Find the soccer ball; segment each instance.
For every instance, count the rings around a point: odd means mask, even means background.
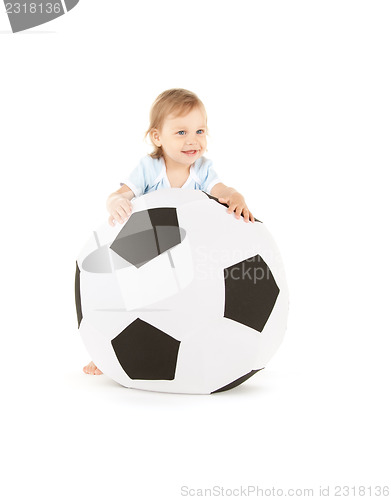
[[[112,227],[107,223],[94,232],[77,259],[76,274],[76,305],[80,335],[95,364],[109,377],[126,387],[163,392],[205,394],[219,392],[235,387],[263,368],[277,349],[285,333],[288,309],[288,294],[282,263],[274,241],[262,222],[246,223],[227,212],[226,205],[202,191],[174,188],[158,190],[134,199],[132,214],[125,224]]]

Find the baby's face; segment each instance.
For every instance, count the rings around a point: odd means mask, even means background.
[[[201,109],[197,107],[184,116],[178,116],[168,115],[165,120],[161,129],[153,132],[152,137],[155,144],[162,147],[164,156],[166,163],[178,165],[190,166],[194,161],[203,155],[206,149],[206,132],[207,128],[205,112]]]

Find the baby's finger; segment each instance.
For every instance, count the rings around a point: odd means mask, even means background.
[[[109,225],[113,226],[115,225],[114,223],[114,219],[112,215],[110,215],[108,219]]]
[[[238,220],[240,218],[242,211],[243,207],[242,207],[238,205],[235,210],[235,216]]]
[[[112,214],[112,215],[115,220],[121,224],[123,224],[124,221],[121,215],[118,211],[117,211]]]
[[[132,207],[129,200],[124,200],[120,205],[120,206],[128,216],[130,216],[132,211]]]
[[[244,208],[243,211],[244,222],[245,221],[247,224],[249,221],[249,212],[248,208]]]
[[[255,219],[252,213],[250,211],[249,214],[251,222],[255,223],[253,222],[255,222]]]
[[[121,207],[123,206],[119,206],[117,209],[117,211],[124,221],[128,219],[130,214],[128,215],[124,208]]]
[[[227,212],[230,214],[236,209],[237,205],[232,204],[228,207]]]

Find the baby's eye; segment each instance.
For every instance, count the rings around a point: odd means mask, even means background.
[[[197,129],[197,134],[201,135],[202,133],[203,135],[204,131],[203,129],[199,129],[198,131]]]
[[[179,135],[184,135],[185,133],[186,132],[182,130],[177,132]]]

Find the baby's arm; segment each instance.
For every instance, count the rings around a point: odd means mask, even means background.
[[[106,205],[108,210],[110,214],[109,221],[109,225],[114,226],[115,220],[122,224],[130,217],[132,210],[131,200],[135,195],[133,191],[124,183],[121,188],[116,191],[109,196]]]
[[[255,223],[255,218],[249,210],[246,204],[243,196],[233,188],[228,187],[222,183],[217,183],[212,187],[210,194],[215,197],[221,202],[229,205],[227,212],[230,213],[235,212],[236,219],[239,219],[242,213],[243,215],[245,223],[250,221]]]

